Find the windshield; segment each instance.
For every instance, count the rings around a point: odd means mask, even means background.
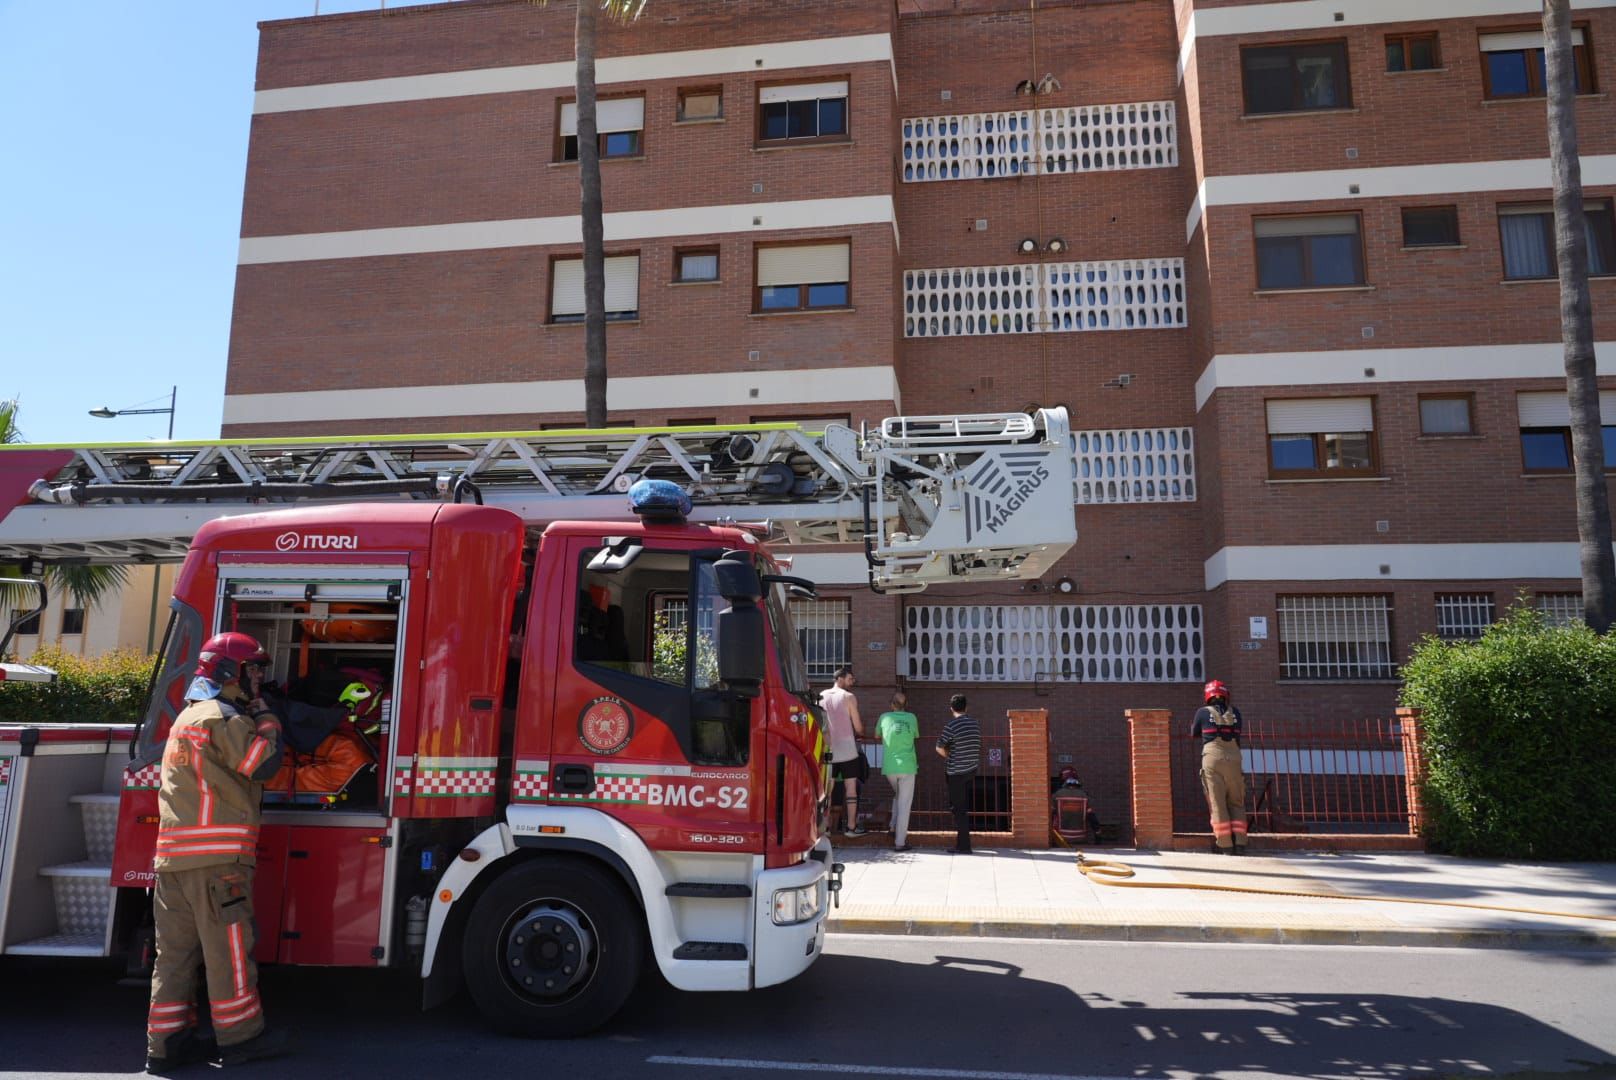
[[[799,638],[790,615],[790,606],[787,600],[786,585],[776,584],[769,589],[768,596],[769,616],[778,657],[786,689],[792,693],[805,696],[809,693],[808,676]]]

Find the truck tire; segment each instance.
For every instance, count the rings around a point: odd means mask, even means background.
[[[468,990],[481,1012],[498,1029],[509,1034],[541,1038],[564,1038],[585,1034],[604,1024],[620,1009],[641,975],[645,933],[641,911],[608,869],[586,861],[542,858],[513,867],[492,884],[475,902],[465,932],[463,962]]]

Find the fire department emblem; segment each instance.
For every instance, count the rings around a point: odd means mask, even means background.
[[[610,696],[593,699],[580,714],[579,725],[580,740],[591,751],[600,755],[613,755],[624,749],[632,738],[634,727],[632,713],[622,701]]]

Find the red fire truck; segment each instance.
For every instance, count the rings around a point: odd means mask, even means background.
[[[265,645],[288,701],[328,716],[336,685],[361,685],[366,711],[346,717],[370,758],[334,791],[270,784],[256,865],[257,959],[262,963],[394,967],[420,975],[429,1006],[465,986],[491,1022],[513,1032],[564,1036],[597,1027],[620,1007],[648,961],[681,990],[741,990],[788,981],[816,958],[840,873],[827,838],[826,746],[788,601],[814,592],[769,542],[862,544],[872,588],[911,591],[935,582],[1038,576],[1073,544],[1073,455],[1062,409],[1035,414],[890,419],[876,431],[804,431],[793,426],[91,447],[28,447],[0,452],[0,562],[61,559],[127,562],[183,558],[149,702],[138,726],[0,726],[0,954],[148,956],[159,755],[204,640],[218,630],[246,631]],[[13,663],[0,671],[6,681],[48,679],[51,673]]]

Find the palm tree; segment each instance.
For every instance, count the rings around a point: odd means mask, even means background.
[[[599,428],[607,426],[607,384],[603,216],[597,121],[597,99],[595,75],[597,28],[600,14],[624,23],[635,21],[644,9],[648,0],[578,0],[575,25],[577,133],[582,227],[585,310],[585,420],[588,427]],[[549,0],[528,0],[543,7]]]
[[[76,566],[48,565],[43,568],[43,577],[50,591],[68,594],[80,608],[95,606],[122,588],[127,576],[126,570],[119,566]],[[26,586],[0,585],[0,601],[6,610],[0,617],[9,621],[9,609],[30,609],[36,601],[34,590]],[[0,443],[11,444],[22,442],[22,434],[16,423],[20,403],[15,399],[0,402]],[[15,565],[0,564],[0,578],[16,578],[24,576],[23,568]]]
[[[1544,0],[1543,24],[1545,41],[1548,134],[1553,183],[1562,336],[1568,388],[1585,622],[1598,633],[1605,633],[1616,620],[1616,562],[1612,550],[1612,528],[1606,479],[1588,275],[1588,253],[1575,110],[1575,72],[1569,0]]]

